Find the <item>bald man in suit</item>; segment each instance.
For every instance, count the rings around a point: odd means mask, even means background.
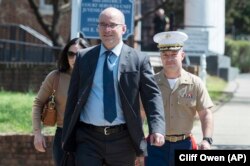
[[[163,106],[162,97],[154,78],[149,60],[149,57],[123,43],[122,36],[126,31],[126,27],[124,15],[121,11],[112,7],[105,9],[100,13],[98,27],[101,44],[81,51],[78,55],[75,63],[68,94],[68,98],[65,113],[63,132],[63,147],[65,151],[72,151],[76,153],[76,165],[98,166],[105,165],[134,166],[136,156],[141,156],[146,154],[147,146],[143,131],[140,113],[140,104],[139,95],[147,116],[151,143],[156,146],[160,146],[164,144],[165,126],[164,111]],[[113,88],[114,96],[109,92],[105,91],[105,80],[108,76],[104,74],[106,62],[111,73],[113,81],[109,81],[109,86]],[[112,120],[106,118],[105,99],[111,103],[115,101],[115,104],[110,104],[107,106],[115,110]]]

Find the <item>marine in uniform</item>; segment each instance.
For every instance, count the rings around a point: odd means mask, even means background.
[[[156,165],[159,166],[174,165],[174,154],[176,149],[197,149],[197,145],[191,132],[196,114],[198,114],[201,122],[203,136],[199,148],[204,150],[211,148],[213,128],[213,118],[211,110],[213,104],[206,88],[199,77],[186,71],[182,67],[182,62],[185,57],[185,54],[183,48],[184,43],[188,38],[187,34],[177,31],[170,31],[166,32],[162,32],[155,35],[153,39],[158,45],[163,66],[163,69],[155,75],[155,79],[162,93],[165,115],[166,127],[165,145],[158,147],[148,144],[148,157],[145,158],[145,165],[150,166]]]

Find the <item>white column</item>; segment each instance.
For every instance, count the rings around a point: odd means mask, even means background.
[[[208,14],[209,7],[208,6],[209,3],[208,2],[209,0],[189,0],[185,0],[184,21],[184,25],[187,26],[188,29],[191,28],[193,29],[196,25],[198,29],[198,26],[204,26],[208,25],[207,19],[208,19],[206,15]],[[190,26],[195,26],[193,27],[188,27]],[[210,0],[211,1],[213,1],[214,0]]]
[[[185,0],[184,21],[185,26],[189,26],[184,29],[189,29],[206,30],[208,31],[209,39],[208,50],[219,54],[224,54],[225,36],[225,0]]]
[[[206,60],[206,55],[204,54],[202,54],[200,58],[201,69],[200,76],[201,79],[206,86],[206,76],[207,74],[206,69],[207,65]]]
[[[81,4],[81,0],[72,0],[71,5],[71,39],[76,38],[74,37],[79,37],[80,27],[80,16],[81,12],[80,14]]]

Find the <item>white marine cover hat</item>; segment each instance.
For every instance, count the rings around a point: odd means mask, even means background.
[[[188,39],[188,35],[186,33],[178,31],[167,31],[169,32],[164,32],[158,33],[154,35],[153,39],[155,43],[158,43],[158,47],[160,51],[168,50],[171,51],[176,51],[180,50],[183,46],[185,41]]]

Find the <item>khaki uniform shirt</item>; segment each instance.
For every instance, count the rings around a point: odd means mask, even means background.
[[[166,125],[166,135],[171,135],[190,134],[193,127],[193,123],[195,118],[196,112],[213,106],[211,99],[203,83],[200,78],[194,75],[183,70],[181,71],[181,75],[178,79],[173,89],[171,89],[167,79],[164,74],[163,69],[161,72],[155,75],[156,82],[161,90],[163,99],[165,113]]]

